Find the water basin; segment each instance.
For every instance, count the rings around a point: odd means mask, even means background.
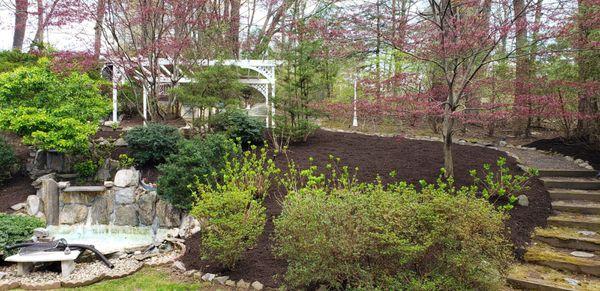
[[[113,226],[115,225],[75,225],[71,226],[65,225],[60,226],[48,226],[47,228],[51,237],[55,239],[64,239],[70,244],[81,244],[94,245],[94,247],[104,254],[108,254],[120,251],[131,249],[143,248],[152,244],[156,241],[163,241],[166,237],[167,229],[158,229],[155,238],[151,227]]]

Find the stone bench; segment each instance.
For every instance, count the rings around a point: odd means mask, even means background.
[[[16,254],[5,259],[4,261],[17,263],[17,272],[20,277],[31,272],[35,263],[48,262],[61,262],[61,273],[63,277],[69,276],[76,266],[74,260],[80,255],[80,251],[71,251],[70,254],[66,254],[62,251],[55,251],[51,252],[39,252],[24,254]]]

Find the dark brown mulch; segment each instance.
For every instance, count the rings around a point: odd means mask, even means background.
[[[401,179],[416,184],[421,178],[434,183],[443,164],[442,144],[437,142],[409,140],[402,138],[389,138],[352,134],[319,131],[307,143],[291,146],[288,157],[295,160],[299,167],[308,167],[310,157],[314,158],[314,164],[324,168],[330,154],[340,158],[343,164],[352,167],[359,167],[358,180],[363,181],[373,181],[379,174],[385,184]],[[281,284],[286,268],[286,263],[273,257],[270,237],[273,231],[272,219],[281,212],[279,192],[274,191],[265,199],[268,215],[268,219],[264,234],[260,238],[258,245],[245,253],[235,270],[231,271],[220,267],[216,264],[200,260],[199,244],[200,240],[199,235],[193,236],[186,241],[187,251],[182,259],[187,267],[215,273],[225,274],[236,280],[242,278],[247,281],[257,280],[270,287],[275,287]],[[550,198],[540,182],[535,180],[527,194],[530,201],[529,207],[515,207],[511,212],[512,217],[507,223],[511,231],[510,239],[517,246],[522,246],[530,240],[530,234],[534,227],[544,225],[551,211]],[[454,149],[455,169],[455,178],[458,185],[469,185],[472,181],[468,173],[469,169],[480,169],[483,163],[494,163],[503,153],[491,149],[469,146],[456,145]],[[507,158],[510,169],[517,170],[516,163],[513,158]],[[284,156],[277,156],[276,163],[281,166],[286,164]],[[396,178],[392,178],[387,174],[393,171],[397,172]]]
[[[555,138],[538,140],[526,145],[529,147],[534,147],[541,150],[551,151],[558,153],[587,161],[596,169],[600,169],[600,150],[598,150],[598,145],[593,145],[584,139],[566,139],[559,137]]]
[[[0,212],[10,213],[14,211],[10,207],[18,203],[25,202],[28,196],[37,194],[35,188],[31,185],[32,181],[29,176],[21,173],[13,176],[13,177],[4,184],[0,185]]]

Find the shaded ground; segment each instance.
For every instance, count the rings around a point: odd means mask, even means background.
[[[0,184],[0,212],[13,212],[10,207],[18,203],[25,202],[27,196],[36,194],[35,188],[31,186],[32,181],[26,173],[24,169],[29,153],[29,148],[21,143],[21,138],[15,134],[2,132],[1,131],[0,135],[11,145],[15,152],[15,154],[18,159],[21,168],[19,173],[18,173],[2,184]]]
[[[558,153],[587,161],[596,169],[600,169],[600,151],[598,145],[594,146],[585,140],[577,139],[566,139],[558,137],[551,139],[543,139],[535,141],[527,145],[529,147],[534,147],[538,149],[550,151]]]
[[[324,168],[330,154],[340,158],[343,165],[347,165],[351,168],[359,167],[358,180],[363,181],[373,181],[379,174],[385,184],[401,179],[416,184],[421,178],[434,183],[443,164],[442,143],[436,142],[411,140],[400,138],[387,138],[345,133],[337,133],[320,130],[307,143],[292,146],[289,151],[289,158],[295,160],[299,167],[307,168],[309,158],[314,157],[314,164]],[[273,231],[272,219],[282,211],[279,202],[282,197],[276,191],[272,191],[265,201],[267,208],[268,219],[265,231],[255,248],[247,251],[235,270],[229,271],[209,262],[200,261],[199,246],[200,239],[198,235],[186,240],[187,252],[183,259],[187,267],[199,269],[205,272],[214,272],[229,275],[234,279],[257,280],[268,286],[278,286],[286,269],[286,263],[273,257],[271,250],[270,237]],[[551,211],[550,199],[547,192],[539,180],[535,179],[527,193],[530,203],[529,207],[515,207],[511,212],[512,217],[507,223],[511,231],[510,237],[515,245],[522,246],[527,242],[534,227],[544,225]],[[456,145],[454,149],[455,169],[455,178],[458,185],[469,185],[472,181],[468,173],[469,169],[480,169],[484,163],[494,163],[502,153],[491,149],[469,146]],[[507,166],[518,172],[514,159],[508,158]],[[286,164],[285,157],[279,155],[276,160],[279,167]],[[394,170],[398,173],[395,179],[387,175]]]

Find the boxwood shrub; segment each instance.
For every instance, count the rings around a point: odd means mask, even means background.
[[[225,165],[225,157],[234,147],[233,142],[229,140],[226,136],[219,134],[208,135],[204,138],[197,138],[190,140],[182,140],[178,146],[178,152],[169,156],[164,163],[157,167],[161,174],[158,180],[158,194],[179,209],[188,210],[192,207],[193,202],[192,191],[189,187],[198,179],[199,183],[208,184],[213,180],[219,178],[212,174],[219,175],[220,171]]]
[[[176,128],[171,126],[155,123],[149,123],[148,125],[135,127],[127,132],[124,138],[128,144],[132,156],[138,165],[155,164],[159,164],[165,161],[168,156],[177,152],[179,142],[183,139]]]
[[[34,217],[0,213],[0,255],[5,254],[5,247],[11,245],[29,240],[32,237],[34,228],[44,227],[45,223],[41,219]]]
[[[239,140],[244,147],[250,144],[259,145],[263,143],[264,138],[263,134],[265,129],[264,122],[250,116],[245,112],[241,110],[235,110],[231,109],[220,113],[212,117],[209,121],[209,125],[215,132],[222,132],[226,134],[233,140]]]

